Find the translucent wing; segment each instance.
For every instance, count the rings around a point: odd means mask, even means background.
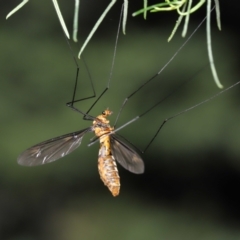
[[[20,155],[17,160],[18,164],[28,166],[35,166],[44,164],[52,162],[61,158],[70,153],[80,146],[83,136],[88,132],[92,131],[92,127],[86,129],[71,133],[64,135],[45,141],[33,146],[26,150],[21,154]]]
[[[112,134],[111,136],[110,134],[111,144],[111,148],[112,154],[117,161],[126,169],[133,173],[139,174],[144,172],[144,163],[141,157],[138,152],[133,145],[128,142],[127,144],[125,140],[121,139],[119,135]]]

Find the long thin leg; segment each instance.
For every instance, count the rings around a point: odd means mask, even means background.
[[[75,80],[73,93],[72,100],[72,101],[65,104],[73,110],[78,112],[83,115],[83,119],[88,120],[90,120],[95,119],[95,118],[74,107],[74,103],[77,102],[89,99],[97,97],[96,96],[96,94],[92,79],[90,72],[84,59],[84,57],[82,60],[84,64],[88,74],[90,81],[91,87],[93,94],[93,95],[76,100],[75,99],[77,87],[79,74],[79,70],[80,68],[77,61],[76,57],[74,56],[72,48],[66,36],[65,35],[67,43],[72,56],[77,69],[76,72],[76,76]]]
[[[155,139],[158,135],[160,131],[163,127],[168,121],[181,115],[198,107],[214,99],[224,93],[240,84],[240,81],[238,81],[238,82],[221,91],[209,98],[186,109],[182,111],[181,111],[174,115],[165,119],[160,125],[156,132],[149,142],[145,148],[142,152],[143,153],[145,153]],[[143,113],[133,118],[126,123],[121,126],[117,128],[111,133],[109,134],[113,134],[119,131],[129,125],[133,123],[146,114],[153,109],[164,100],[161,100],[155,104],[149,109]],[[87,145],[89,146],[93,145],[97,140],[91,142]]]
[[[123,8],[122,8],[119,21],[117,32],[116,39],[114,47],[114,51],[113,55],[112,64],[110,71],[109,77],[108,79],[106,88],[103,91],[90,107],[86,113],[84,113],[76,108],[75,106],[74,108],[74,103],[82,101],[88,99],[97,97],[96,96],[96,94],[90,73],[84,60],[83,58],[83,61],[88,72],[90,80],[93,93],[93,95],[91,96],[75,100],[76,93],[78,84],[79,66],[77,62],[77,60],[74,56],[73,51],[70,44],[68,40],[66,39],[70,50],[72,54],[75,64],[77,68],[76,75],[75,83],[74,84],[74,88],[73,92],[72,101],[67,103],[67,106],[74,110],[79,112],[83,115],[83,119],[86,120],[92,120],[93,118],[92,116],[88,114],[96,104],[107,91],[109,89],[111,80],[112,78],[113,70],[115,62],[117,47],[120,29],[121,24],[121,20],[123,12]]]
[[[145,148],[142,152],[146,152],[147,150],[158,135],[160,131],[163,127],[168,121],[181,115],[198,107],[210,101],[224,93],[240,84],[240,80],[238,82],[221,91],[213,96],[184,110],[181,111],[176,114],[165,119],[160,125],[156,132],[151,139]],[[115,123],[115,126],[123,108],[128,100],[129,99],[134,95],[142,88],[151,81],[163,71],[163,70],[172,60],[186,44],[193,35],[206,19],[206,16],[204,19],[187,40],[174,55],[160,71],[151,78],[144,83],[137,89],[126,98],[123,103],[117,116]],[[156,103],[150,108],[141,114],[133,118],[126,123],[119,127],[114,130],[115,131],[109,134],[111,134],[115,133],[122,129],[138,120],[138,119],[142,117],[152,110],[162,102],[176,91],[180,86],[177,88],[170,94],[160,101]],[[93,141],[89,143],[89,147],[90,146],[95,143],[94,139]]]
[[[110,87],[110,82],[112,78],[113,70],[115,62],[117,47],[119,37],[120,27],[122,15],[123,8],[122,8],[119,22],[118,27],[115,43],[113,56],[112,61],[112,63],[109,76],[107,83],[107,86],[106,87],[100,95],[92,105],[87,112],[88,114],[90,111],[96,104],[99,100],[107,91]]]
[[[84,58],[82,58],[83,62],[88,73],[91,85],[92,90],[94,95],[86,97],[76,100],[75,99],[77,87],[78,80],[79,70],[80,69],[78,64],[77,63],[75,56],[74,58],[77,68],[76,77],[74,87],[73,93],[72,100],[71,102],[66,103],[67,106],[76,111],[81,113],[83,115],[83,119],[86,120],[91,120],[96,119],[87,113],[89,112],[89,111],[85,113],[73,106],[75,102],[83,101],[88,99],[95,98],[96,96],[96,94],[92,79],[91,75],[90,74],[89,70],[85,61]]]
[[[206,19],[206,17],[205,17],[193,32],[186,40],[182,45],[167,62],[158,72],[141,85],[124,100],[117,115],[114,125],[114,127],[115,127],[121,114],[123,109],[130,98],[131,98],[145,86],[153,80],[159,75],[163,72],[163,71],[178,54],[184,47],[196,32],[199,29]]]

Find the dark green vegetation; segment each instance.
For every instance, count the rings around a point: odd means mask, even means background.
[[[143,156],[146,166],[146,172],[142,175],[134,175],[119,167],[122,186],[119,197],[113,198],[99,178],[97,167],[98,143],[88,149],[87,144],[92,135],[86,135],[79,149],[70,155],[54,163],[34,168],[20,167],[16,162],[17,156],[28,147],[47,139],[87,127],[92,122],[82,121],[81,116],[64,106],[70,100],[75,76],[75,66],[68,49],[51,2],[31,1],[22,9],[7,21],[3,18],[16,4],[0,6],[1,21],[0,36],[1,47],[0,64],[1,81],[0,94],[1,150],[0,173],[0,238],[15,240],[52,239],[57,240],[94,239],[166,239],[170,240],[189,239],[240,239],[239,224],[240,212],[238,190],[240,179],[240,129],[239,86],[210,102],[167,123],[147,152]],[[213,95],[219,91],[212,80],[211,72],[206,65],[208,61],[205,42],[205,27],[202,27],[187,46],[159,77],[131,100],[127,105],[119,122],[119,126],[147,109],[170,92],[180,83],[193,77],[192,81],[150,113],[125,129],[119,133],[140,148],[144,148],[160,124],[164,119]],[[108,106],[114,113],[110,119],[113,123],[123,99],[147,79],[156,73],[174,53],[184,40],[176,35],[171,43],[166,42],[175,20],[175,16],[165,19],[166,15],[150,15],[148,22],[140,18],[129,19],[126,36],[121,35],[110,89],[90,114],[95,116]],[[239,41],[236,14],[227,12],[227,6],[222,6],[222,32],[218,31],[214,22],[212,32],[213,48],[216,65],[221,82],[226,87],[240,80],[239,75]],[[118,3],[95,35],[83,54],[88,64],[98,94],[104,89],[109,75],[120,8]],[[79,38],[81,43],[105,6],[93,7],[100,12],[92,12],[93,16],[86,10],[95,4],[88,1],[89,6],[82,6],[83,12],[80,16]],[[80,76],[79,97],[89,96],[90,91],[87,74],[83,67]],[[70,27],[73,6],[65,6],[63,13]],[[204,15],[203,10],[195,19],[191,19],[190,25],[193,30]],[[91,105],[92,99],[76,105],[84,111]],[[139,8],[132,6],[130,1],[131,12]],[[77,55],[79,46],[73,49]],[[64,9],[63,3],[59,2],[60,6]]]

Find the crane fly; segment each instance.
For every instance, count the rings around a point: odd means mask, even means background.
[[[134,91],[127,96],[122,103],[119,110],[113,127],[111,127],[107,118],[113,113],[108,108],[96,117],[89,115],[90,110],[94,107],[101,97],[106,93],[109,88],[116,52],[119,33],[119,26],[114,49],[112,65],[109,78],[105,89],[94,102],[86,113],[75,107],[74,108],[74,103],[84,100],[96,97],[96,94],[91,80],[93,96],[88,97],[76,100],[75,97],[77,88],[79,68],[75,57],[73,57],[77,70],[73,94],[72,101],[66,104],[69,107],[82,115],[84,120],[92,120],[93,122],[92,126],[82,130],[70,133],[42,142],[31,147],[24,151],[18,158],[18,162],[20,165],[31,166],[41,165],[55,161],[69,154],[79,147],[85,134],[90,132],[94,133],[97,139],[91,141],[88,145],[89,146],[99,140],[100,144],[100,148],[98,158],[98,171],[103,182],[109,189],[113,196],[119,195],[120,187],[120,179],[117,168],[116,162],[117,162],[129,171],[136,174],[140,174],[144,172],[144,163],[141,157],[140,151],[129,142],[123,138],[119,136],[116,132],[138,120],[149,112],[171,95],[176,89],[163,99],[158,101],[144,112],[136,116],[119,127],[115,127],[124,108],[129,100],[149,83],[158,77],[160,74],[169,64],[189,41],[205,20],[204,19],[164,66],[155,74],[147,80],[146,80]],[[240,81],[223,90],[209,98],[182,111],[165,119],[159,126],[157,130],[145,148],[142,152],[145,152],[156,138],[162,128],[168,121],[185,113],[215,98],[238,85]],[[67,43],[71,52],[73,51],[67,39]]]
[[[97,138],[99,138],[100,146],[98,157],[98,170],[102,181],[108,188],[114,197],[119,195],[120,187],[120,179],[117,168],[116,161],[129,171],[136,174],[140,174],[144,172],[144,163],[138,151],[133,146],[122,139],[116,134],[114,134],[114,128],[110,126],[107,117],[111,115],[112,111],[106,109],[103,113],[95,118],[91,127],[75,132],[67,134],[54,138],[48,140],[35,145],[26,150],[19,156],[17,161],[20,165],[33,166],[41,165],[55,161],[69,154],[79,147],[85,134],[89,132],[94,132]]]
[[[29,148],[19,155],[17,160],[18,164],[26,166],[36,166],[41,165],[55,161],[69,154],[79,147],[85,134],[93,131],[100,144],[98,159],[98,170],[102,181],[108,188],[114,197],[119,195],[120,189],[120,178],[118,172],[116,161],[126,169],[131,172],[136,174],[140,174],[144,172],[144,163],[140,155],[140,151],[129,142],[115,133],[114,127],[111,127],[107,118],[113,113],[108,108],[96,117],[94,117],[88,114],[93,107],[104,94],[108,90],[111,77],[109,78],[107,87],[92,105],[86,113],[74,107],[74,103],[95,97],[96,95],[92,81],[91,82],[92,89],[94,93],[92,96],[78,100],[75,100],[78,79],[79,67],[75,57],[74,56],[71,46],[68,40],[66,38],[70,51],[72,52],[74,61],[77,67],[76,77],[73,94],[72,101],[66,104],[71,109],[83,115],[83,120],[93,120],[92,126],[85,129],[70,133],[44,141]],[[112,66],[113,68],[116,51],[116,47],[118,39],[120,26],[119,24],[115,45]],[[96,139],[92,141],[92,143],[96,142]],[[85,65],[88,71],[86,64]]]

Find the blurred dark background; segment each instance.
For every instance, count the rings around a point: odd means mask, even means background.
[[[121,181],[120,195],[114,199],[100,180],[97,169],[98,143],[87,148],[91,134],[85,136],[80,148],[73,153],[58,161],[44,166],[30,168],[19,166],[16,161],[18,155],[27,148],[41,141],[90,126],[91,122],[83,121],[81,116],[64,105],[71,100],[76,71],[76,66],[68,47],[51,1],[37,1],[31,0],[22,9],[6,21],[5,17],[20,1],[6,1],[0,3],[1,29],[0,39],[1,44],[0,69],[1,73],[0,102],[1,139],[0,184],[0,239],[17,240],[54,239],[58,240],[93,239],[178,239],[240,239],[240,213],[238,187],[240,183],[240,130],[239,85],[211,101],[187,113],[173,119],[166,124],[143,157],[146,168],[144,175],[134,175],[119,166]],[[118,132],[139,148],[144,149],[163,120],[216,94],[219,90],[214,83],[208,64],[205,28],[205,23],[180,53],[158,77],[128,101],[118,122],[118,126],[141,114],[174,90],[177,86],[190,79],[188,83],[173,93],[171,97],[134,123]],[[148,19],[144,20],[142,16],[131,18],[131,13],[142,7],[142,1],[130,1],[126,36],[120,33],[115,64],[109,90],[90,113],[95,116],[108,106],[114,113],[110,120],[114,121],[123,100],[141,85],[160,70],[186,39],[181,38],[181,26],[171,43],[166,42],[178,17],[175,12],[148,14]],[[238,6],[228,5],[226,1],[220,1],[222,26],[221,32],[216,28],[215,12],[212,16],[212,40],[214,57],[219,77],[225,88],[239,81],[239,19]],[[93,80],[98,95],[104,90],[109,76],[122,1],[118,1],[104,20],[84,52],[84,56]],[[110,1],[81,1],[79,25],[79,45],[71,43],[75,55],[98,18]],[[78,97],[85,97],[91,94],[89,78],[80,60],[80,69]],[[74,1],[58,1],[68,27],[71,33]],[[200,11],[191,16],[188,35],[194,30],[206,14],[205,5]],[[78,103],[76,106],[84,111],[90,107],[94,99]]]

